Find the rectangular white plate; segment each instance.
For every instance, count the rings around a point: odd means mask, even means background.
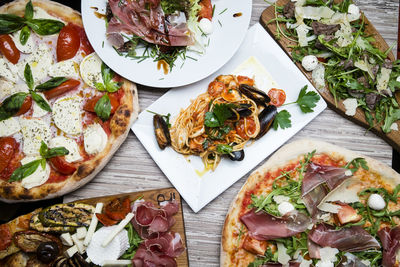
[[[155,138],[153,124],[153,115],[145,110],[140,114],[138,119],[131,128],[157,164],[193,210],[197,212],[247,173],[259,163],[276,150],[326,108],[326,104],[321,97],[313,113],[303,114],[297,105],[290,105],[283,107],[291,113],[292,127],[287,129],[270,130],[266,135],[245,148],[245,157],[243,161],[235,162],[223,157],[215,172],[209,171],[200,177],[195,171],[202,171],[204,167],[200,157],[195,156],[185,157],[169,147],[162,151],[158,146]],[[181,109],[189,105],[191,99],[195,99],[198,95],[206,91],[209,83],[220,74],[232,74],[234,70],[251,56],[255,57],[271,75],[281,89],[285,91],[287,96],[286,103],[296,101],[300,90],[304,85],[308,85],[308,90],[316,90],[285,53],[263,28],[259,23],[250,28],[240,49],[226,65],[210,76],[199,82],[183,87],[172,89],[146,109],[162,114],[171,114],[174,119]]]

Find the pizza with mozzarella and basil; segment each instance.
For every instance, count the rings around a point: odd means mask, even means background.
[[[30,201],[60,196],[74,190],[90,181],[105,165],[127,137],[131,125],[137,117],[139,107],[136,86],[116,74],[101,60],[93,50],[84,31],[80,13],[68,7],[55,2],[42,0],[30,1],[18,0],[0,7],[0,199],[7,202]]]

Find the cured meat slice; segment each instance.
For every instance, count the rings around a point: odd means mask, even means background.
[[[249,232],[249,236],[255,239],[260,240],[269,240],[277,238],[288,237],[305,231],[311,222],[311,219],[306,215],[297,211],[291,212],[286,215],[282,217],[275,217],[269,214],[262,211],[257,212],[256,213],[254,209],[241,216],[240,220],[245,224]]]
[[[400,227],[396,227],[391,229],[389,227],[385,227],[378,231],[378,235],[382,244],[383,250],[383,256],[382,265],[385,267],[394,266],[396,261],[396,255],[400,247]]]
[[[138,267],[153,267],[157,266],[162,267],[176,267],[177,265],[175,259],[157,252],[153,252],[153,251],[147,249],[143,243],[139,246],[139,247],[133,259],[132,260],[133,266]]]
[[[184,248],[182,244],[182,240],[179,234],[180,233],[173,233],[170,232],[166,233],[160,234],[160,236],[155,238],[145,240],[144,245],[146,246],[147,250],[150,250],[154,252],[159,252],[174,258],[179,256],[183,253],[184,249]]]
[[[314,227],[309,233],[308,237],[309,239],[322,247],[329,247],[336,248],[342,251],[352,252],[356,252],[371,249],[379,249],[380,245],[376,239],[360,226],[354,226],[337,230],[332,226],[322,223]]]

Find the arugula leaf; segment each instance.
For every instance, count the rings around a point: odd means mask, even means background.
[[[25,9],[25,13],[24,18],[28,20],[29,20],[33,19],[34,11],[32,2],[31,0],[26,4]]]
[[[273,122],[273,126],[274,130],[277,130],[279,126],[282,129],[288,128],[292,127],[290,117],[291,119],[291,115],[287,110],[283,110],[278,113],[277,114]]]
[[[130,223],[125,226],[125,228],[128,233],[129,248],[127,249],[121,257],[121,259],[127,259],[132,260],[136,253],[136,251],[139,246],[143,241],[139,235],[133,227],[131,223]]]
[[[42,141],[41,144],[40,151],[40,155],[45,159],[47,159],[59,156],[64,156],[69,154],[69,151],[64,147],[57,147],[49,149],[45,142]]]
[[[42,159],[38,159],[23,165],[18,168],[13,172],[8,181],[9,182],[20,181],[30,175],[34,173],[41,164]]]
[[[369,168],[365,159],[363,158],[356,158],[352,160],[345,165],[344,168],[349,169],[352,173],[353,175],[360,167],[366,170],[369,170]]]
[[[316,92],[312,91],[307,92],[307,85],[305,85],[300,91],[297,101],[294,103],[297,103],[303,113],[309,113],[314,111],[313,109],[316,105],[316,104],[320,99],[320,97]]]
[[[21,30],[19,40],[20,38],[20,42],[23,46],[24,45],[26,44],[31,32],[30,31],[29,27],[28,26],[24,26]]]
[[[400,109],[395,109],[391,106],[387,112],[385,117],[384,124],[382,127],[382,129],[385,133],[389,133],[391,130],[390,128],[393,123],[400,119]]]
[[[34,89],[34,82],[31,69],[30,65],[27,63],[26,63],[24,71],[24,75],[25,81],[31,91],[32,90]]]
[[[221,154],[230,154],[233,150],[233,149],[230,145],[222,144],[218,144],[217,147],[217,152]]]
[[[33,91],[30,91],[30,93],[32,97],[33,100],[38,104],[40,108],[46,111],[51,112],[52,110],[50,106],[46,100],[40,95]]]
[[[51,79],[35,87],[37,88],[34,88],[38,91],[46,91],[54,88],[57,87],[69,79],[65,78],[66,77],[55,77]]]
[[[173,13],[177,11],[180,11],[185,12],[186,10],[187,1],[185,0],[161,0],[160,5],[166,15],[172,14]]]
[[[20,109],[25,100],[25,99],[28,95],[29,94],[22,92],[21,92],[13,94],[5,99],[0,107],[0,121],[7,119],[15,115]]]
[[[106,94],[105,94],[98,100],[94,108],[94,110],[99,118],[103,121],[105,121],[109,119],[111,112],[111,103],[108,95]]]

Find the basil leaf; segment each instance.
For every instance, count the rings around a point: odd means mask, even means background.
[[[24,18],[28,20],[34,19],[33,18],[34,11],[32,2],[31,0],[26,4],[25,9],[25,13]]]
[[[218,144],[217,147],[217,152],[221,153],[222,154],[228,154],[232,152],[233,150],[233,148],[231,146],[223,144]]]
[[[122,84],[123,83],[115,82],[112,81],[106,84],[106,89],[107,91],[112,93],[118,91],[120,88]]]
[[[17,113],[20,109],[26,98],[28,94],[23,92],[19,92],[21,93],[17,93],[10,96],[5,99],[0,107],[0,121],[7,119],[11,117]]]
[[[26,63],[24,72],[24,76],[27,86],[28,84],[29,89],[33,90],[34,86],[34,82],[30,66],[28,63]]]
[[[0,14],[0,34],[8,34],[16,31],[20,29],[24,26],[25,20],[24,18],[11,14]]]
[[[105,88],[104,84],[100,83],[96,83],[95,86],[97,90],[102,91],[106,91],[106,86]]]
[[[28,26],[24,26],[21,31],[20,33],[19,40],[20,38],[20,42],[23,46],[24,45],[26,44],[31,32],[30,31],[29,27]]]
[[[60,85],[69,79],[65,78],[66,77],[55,77],[51,79],[37,86],[36,85],[36,90],[41,91],[46,91],[54,88]]]
[[[64,156],[69,154],[69,150],[64,147],[54,147],[56,148],[52,148],[47,151],[46,155],[42,156],[47,159],[59,156]]]
[[[32,98],[39,106],[41,108],[46,111],[51,112],[52,110],[50,106],[46,100],[40,95],[33,91],[30,91]]]
[[[113,76],[113,73],[111,69],[103,62],[101,66],[101,72],[104,84],[106,84],[110,82]]]
[[[33,19],[31,20],[26,22],[26,23],[33,31],[39,35],[50,35],[58,33],[65,25],[61,22],[56,20],[46,19]]]
[[[39,152],[42,157],[44,158],[48,151],[48,147],[46,143],[43,141],[41,141],[41,144]]]
[[[99,99],[95,106],[94,110],[99,118],[105,121],[109,119],[111,112],[111,105],[110,100],[107,94],[105,94]]]
[[[11,176],[8,182],[20,181],[30,175],[34,173],[37,169],[41,163],[42,159],[38,159],[21,166],[14,171]]]
[[[100,91],[102,91],[115,92],[119,90],[122,84],[112,81],[112,80],[114,76],[114,72],[103,62],[101,66],[101,72],[104,84],[98,83],[96,84],[96,88]]]

